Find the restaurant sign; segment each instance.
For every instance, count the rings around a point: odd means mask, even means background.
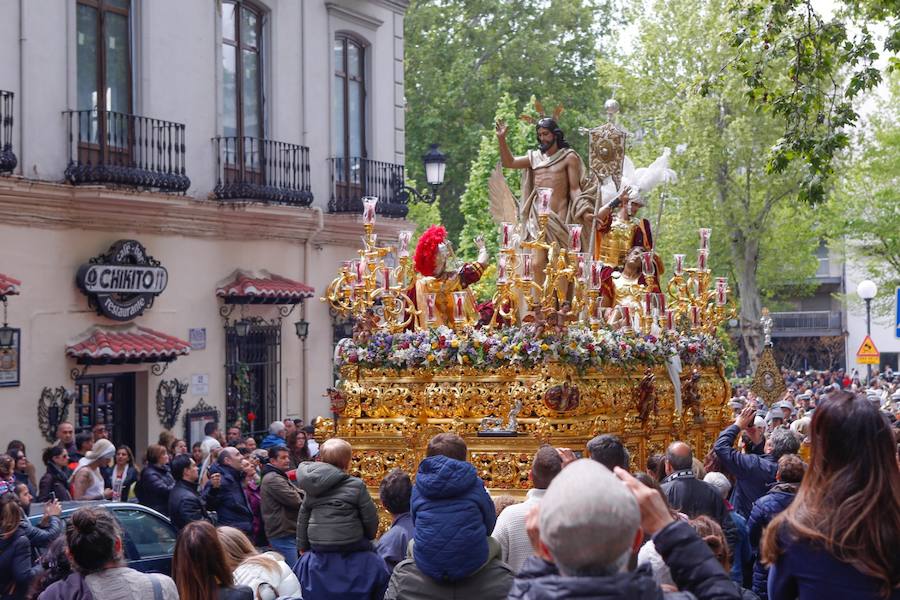
[[[167,284],[167,271],[161,264],[148,254],[142,244],[134,240],[118,240],[106,253],[91,259],[79,267],[76,277],[77,286],[88,298],[90,306],[99,314],[118,321],[128,321],[140,315],[147,309],[151,307],[156,296],[163,292]]]

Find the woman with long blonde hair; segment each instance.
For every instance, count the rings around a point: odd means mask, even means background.
[[[789,507],[773,519],[763,534],[762,557],[771,567],[768,582],[768,594],[770,599],[829,600],[853,600],[900,599],[900,475],[895,456],[896,448],[891,428],[885,416],[865,398],[840,390],[819,403],[810,424],[811,462],[794,500]]]
[[[236,528],[226,526],[218,527],[218,536],[223,548],[227,566],[232,571],[235,585],[246,585],[252,589],[257,600],[271,600],[283,596],[299,596],[301,591],[299,582],[296,576],[280,554],[273,552],[259,553],[245,534]]]

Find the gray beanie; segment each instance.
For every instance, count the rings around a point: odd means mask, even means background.
[[[630,549],[640,525],[640,514],[637,502],[632,493],[612,472],[598,462],[588,459],[580,459],[567,466],[554,478],[541,501],[540,518],[540,537],[549,550],[561,573],[572,574],[582,571],[596,571],[612,565]]]

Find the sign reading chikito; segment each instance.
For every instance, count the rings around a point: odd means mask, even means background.
[[[80,266],[76,278],[77,287],[89,298],[89,303],[99,314],[118,321],[127,321],[139,316],[147,309],[151,307],[156,296],[163,292],[167,284],[167,271],[161,264],[148,254],[142,244],[133,240],[119,240],[104,254],[91,259],[88,263]]]

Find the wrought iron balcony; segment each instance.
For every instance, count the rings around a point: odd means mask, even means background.
[[[185,173],[185,125],[161,120],[117,112],[92,110],[65,111],[67,121],[69,162],[65,172],[67,180],[73,184],[110,184],[162,190],[172,192],[184,192],[190,187],[190,180]]]
[[[17,165],[17,158],[13,150],[12,143],[13,121],[14,93],[8,91],[0,90],[0,173],[5,173],[12,172]]]
[[[309,147],[259,138],[231,136],[214,138],[217,159],[217,181],[214,193],[219,200],[252,200],[297,206],[309,206],[313,200],[310,183]]]
[[[828,335],[839,335],[842,330],[842,313],[838,311],[798,311],[794,312],[775,312],[771,313],[773,321],[773,337],[798,337]]]
[[[331,169],[331,196],[328,207],[330,213],[362,213],[362,196],[377,196],[379,200],[376,210],[378,214],[391,217],[406,217],[408,210],[408,195],[403,189],[405,174],[404,165],[381,162],[359,157],[334,157],[330,159]]]

